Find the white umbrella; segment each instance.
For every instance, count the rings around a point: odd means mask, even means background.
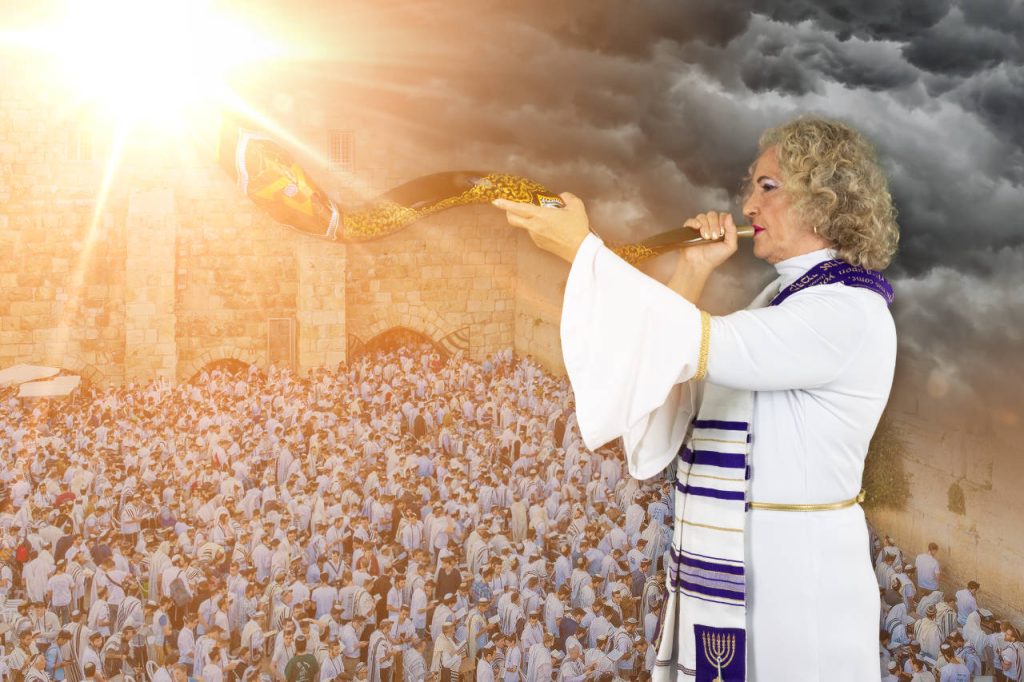
[[[77,376],[62,376],[48,381],[38,381],[25,383],[21,384],[18,397],[23,398],[65,397],[78,387],[81,381],[81,377]]]
[[[10,386],[41,379],[46,379],[59,373],[60,369],[49,367],[24,364],[18,364],[0,371],[0,387]]]

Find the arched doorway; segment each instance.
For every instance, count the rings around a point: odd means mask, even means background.
[[[432,351],[437,352],[443,363],[449,359],[449,353],[425,334],[403,327],[394,327],[379,334],[360,346],[353,355],[359,356],[367,353],[382,352],[389,352],[401,347],[416,347],[429,346]]]
[[[218,369],[223,374],[234,376],[247,373],[250,367],[249,363],[239,360],[231,358],[226,358],[212,361],[206,364],[191,377],[190,383],[196,383],[205,371],[208,375]]]

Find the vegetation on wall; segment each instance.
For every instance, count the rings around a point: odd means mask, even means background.
[[[966,504],[965,495],[963,489],[958,482],[953,482],[950,486],[947,493],[948,497],[947,508],[952,512],[962,516],[966,514]]]
[[[904,462],[906,447],[905,436],[887,415],[883,415],[870,443],[863,476],[863,486],[866,492],[864,507],[869,508],[880,508],[903,510],[910,495],[910,475],[906,470]]]

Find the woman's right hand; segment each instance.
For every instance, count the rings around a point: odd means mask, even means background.
[[[686,220],[683,225],[698,230],[704,239],[717,240],[710,243],[680,249],[677,264],[677,272],[684,271],[694,272],[698,271],[704,274],[709,274],[732,256],[737,250],[737,231],[731,213],[710,211]]]

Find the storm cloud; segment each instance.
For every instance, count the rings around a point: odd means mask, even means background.
[[[738,217],[737,190],[763,129],[803,114],[819,114],[847,121],[863,131],[876,146],[891,183],[902,233],[900,250],[888,273],[895,282],[901,350],[927,373],[938,370],[964,384],[964,396],[1016,396],[1022,375],[992,360],[1020,350],[1024,303],[1018,293],[1024,261],[1024,4],[1016,0],[649,0],[481,1],[455,0],[443,3],[384,3],[371,13],[376,26],[392,26],[389,45],[373,56],[388,63],[364,79],[387,91],[374,102],[384,114],[400,118],[413,111],[433,150],[460,148],[473,165],[518,172],[585,198],[596,230],[614,239],[634,239],[664,230],[703,210],[731,208]],[[759,279],[765,269],[742,256],[725,277]]]

